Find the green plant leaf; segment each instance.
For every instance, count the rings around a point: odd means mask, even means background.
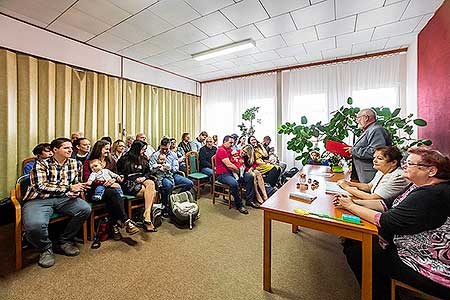
[[[307,120],[306,116],[302,116],[301,119],[301,124],[307,124],[308,120]]]
[[[414,120],[413,123],[418,126],[422,127],[427,125],[427,122],[425,120],[417,118],[417,119]]]
[[[432,141],[428,139],[427,140],[423,140],[422,143],[427,146],[431,146],[432,145]]]
[[[353,100],[352,97],[348,97],[347,100],[347,104],[352,105],[353,104]]]
[[[401,110],[401,108],[396,108],[398,109],[395,109],[392,113],[391,117],[395,117],[398,116]]]

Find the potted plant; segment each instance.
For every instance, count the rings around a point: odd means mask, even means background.
[[[305,165],[312,150],[321,151],[317,144],[322,141],[324,144],[328,140],[343,142],[347,137],[353,136],[354,141],[363,131],[357,127],[356,116],[361,109],[357,107],[352,107],[353,101],[350,96],[347,100],[348,107],[341,106],[337,111],[333,112],[330,121],[326,124],[319,122],[308,125],[308,120],[304,115],[300,119],[300,124],[287,122],[278,127],[278,134],[286,134],[292,137],[287,143],[287,149],[292,150],[299,154],[295,159],[301,161]],[[377,116],[378,122],[390,133],[393,144],[403,150],[416,145],[431,145],[431,140],[419,140],[412,137],[414,130],[414,126],[426,126],[427,122],[422,119],[414,119],[412,113],[403,118],[399,116],[401,109],[398,108],[393,111],[385,107],[373,108]]]
[[[256,120],[257,123],[261,123],[261,119],[256,119],[256,115],[261,107],[252,107],[247,109],[246,109],[242,115],[242,119],[245,121],[249,122],[248,126],[243,122],[239,125],[238,126],[241,132],[241,135],[244,136],[248,137],[254,135],[255,131],[254,126],[256,124],[252,123]]]

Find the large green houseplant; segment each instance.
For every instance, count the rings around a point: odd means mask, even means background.
[[[310,152],[314,150],[320,151],[319,143],[331,140],[342,142],[352,134],[355,139],[363,132],[357,127],[356,116],[360,109],[352,106],[353,102],[351,96],[347,100],[348,106],[342,106],[337,111],[333,112],[330,121],[326,124],[319,122],[308,125],[308,121],[306,117],[302,116],[299,124],[287,122],[278,127],[278,133],[288,135],[292,137],[287,144],[287,149],[299,153],[295,160],[301,160],[304,165],[307,162]],[[377,116],[378,121],[390,134],[392,138],[393,144],[403,150],[415,145],[432,145],[430,140],[419,140],[412,137],[414,126],[427,126],[426,120],[415,118],[410,114],[403,118],[399,115],[401,109],[398,108],[393,111],[385,107],[373,108]]]

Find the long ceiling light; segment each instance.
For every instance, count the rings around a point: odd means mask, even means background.
[[[242,41],[226,45],[205,51],[199,53],[193,54],[192,53],[192,58],[193,58],[198,61],[200,61],[220,56],[228,54],[247,49],[252,48],[256,46],[255,42],[251,39],[247,39]]]

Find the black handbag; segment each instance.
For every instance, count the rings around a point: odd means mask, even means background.
[[[122,184],[125,194],[134,195],[138,194],[141,190],[143,185],[132,180],[125,180]]]

